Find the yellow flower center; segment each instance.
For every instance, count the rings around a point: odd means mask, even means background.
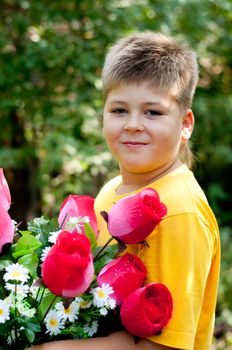
[[[21,276],[21,273],[18,271],[13,271],[12,273],[12,277],[15,278],[17,278]]]
[[[49,322],[51,327],[56,327],[58,324],[57,320],[55,319],[51,319]]]
[[[104,291],[103,290],[99,290],[98,293],[99,298],[105,298],[105,294],[106,295]]]
[[[4,314],[3,309],[0,309],[0,316],[2,316]]]
[[[89,302],[84,300],[79,303],[80,308],[85,308],[89,306]]]
[[[67,308],[65,308],[64,311],[65,314],[70,314],[71,312],[71,308],[69,307]]]

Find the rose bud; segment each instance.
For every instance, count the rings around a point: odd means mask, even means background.
[[[8,213],[6,209],[0,205],[0,254],[2,250],[2,247],[7,243],[11,243],[13,242],[14,230],[14,226],[13,222]]]
[[[162,203],[160,201],[158,193],[153,188],[146,188],[137,194],[126,197],[118,201],[111,209],[108,215],[108,230],[112,236],[125,244],[134,244],[142,242],[153,230],[167,212],[166,206]]]
[[[4,169],[0,168],[0,205],[7,211],[9,210],[11,202],[11,197],[9,188],[3,172],[3,170]]]
[[[58,221],[61,228],[71,232],[85,233],[84,228],[84,223],[88,221],[90,225],[95,233],[96,237],[98,236],[97,219],[94,210],[94,200],[91,196],[81,195],[73,195],[71,194],[65,199],[61,205]],[[73,228],[70,222],[70,218],[73,223]]]
[[[149,337],[156,334],[160,332],[163,328],[169,321],[171,319],[173,307],[173,302],[171,294],[166,286],[160,283],[152,283],[135,291],[128,295],[121,306],[120,315],[122,323],[126,330],[131,334],[135,336],[142,337]]]
[[[98,284],[101,286],[104,283],[108,283],[113,289],[115,293],[110,296],[115,299],[117,304],[120,305],[128,294],[142,286],[146,276],[146,269],[141,259],[134,255],[126,252],[126,254],[113,260],[104,267],[100,272],[97,277]]]
[[[93,261],[91,253],[90,242],[88,238],[83,234],[73,233],[66,231],[62,231],[59,235],[56,242],[49,251],[42,265],[42,271],[43,281],[46,286],[53,294],[66,297],[75,297],[85,292],[88,288],[93,280],[94,272]]]

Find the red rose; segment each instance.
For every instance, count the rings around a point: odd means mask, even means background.
[[[151,283],[131,293],[124,301],[121,307],[120,313],[121,319],[123,325],[127,330],[130,334],[141,337],[148,337],[159,333],[168,322],[171,319],[173,307],[173,302],[172,297],[168,289],[165,285],[158,283]]]
[[[158,193],[153,188],[146,188],[137,194],[129,196],[118,201],[111,209],[108,215],[108,229],[111,235],[126,244],[134,244],[142,242],[153,230],[167,212],[166,206],[162,203],[160,201]]]
[[[81,219],[87,217],[92,228],[97,238],[98,233],[97,222],[96,216],[94,210],[94,200],[91,196],[81,195],[69,195],[63,202],[61,205],[60,211],[58,219],[59,225],[64,229],[73,232],[84,233],[84,220],[80,220],[78,224],[78,229],[73,230],[65,227],[70,218],[74,218]]]
[[[11,203],[11,197],[9,188],[3,172],[3,170],[4,169],[0,168],[0,205],[7,211],[8,211]]]
[[[11,243],[13,242],[14,230],[14,224],[5,208],[0,205],[0,254],[2,250],[3,245],[7,243]]]
[[[59,235],[56,242],[48,253],[42,265],[42,274],[44,283],[53,294],[68,297],[75,297],[81,294],[87,290],[93,279],[94,271],[92,255],[91,256],[90,241],[84,234],[73,233],[66,231],[62,231]]]
[[[127,252],[126,254],[122,256],[115,259],[106,265],[100,272],[97,278],[98,283],[100,286],[104,283],[108,283],[113,289],[115,293],[110,296],[115,299],[118,305],[120,305],[129,293],[139,288],[143,285],[144,280],[146,276],[146,269],[142,261],[136,256]]]

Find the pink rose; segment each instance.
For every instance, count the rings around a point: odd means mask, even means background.
[[[44,283],[50,291],[56,295],[67,297],[75,297],[83,293],[87,290],[93,279],[94,273],[93,261],[91,253],[90,242],[88,238],[83,234],[73,233],[66,231],[62,231],[59,235],[56,242],[48,253],[42,265],[42,274]]]
[[[70,194],[63,202],[61,205],[58,221],[60,226],[62,225],[62,228],[71,232],[85,233],[84,230],[84,224],[85,218],[88,218],[91,226],[97,238],[98,232],[96,216],[94,210],[94,200],[91,196],[81,195],[74,195]],[[80,219],[76,226],[78,227],[75,230],[73,229],[66,228],[66,225],[70,218],[75,218]]]
[[[11,197],[9,188],[3,172],[3,170],[4,169],[0,168],[0,205],[7,211],[9,210],[11,202]]]
[[[3,245],[7,243],[11,243],[13,242],[14,230],[14,226],[13,222],[10,217],[7,211],[4,207],[0,205],[0,254],[2,250]]]
[[[106,265],[100,272],[97,278],[98,283],[100,286],[104,283],[108,283],[113,289],[115,293],[110,296],[115,299],[118,305],[120,305],[129,293],[139,288],[143,285],[144,280],[146,276],[146,269],[142,261],[136,256],[127,252],[126,254],[122,256],[115,259]]]
[[[118,201],[111,209],[108,215],[108,230],[112,236],[126,244],[134,244],[142,242],[153,230],[167,212],[166,206],[162,203],[160,201],[158,193],[153,188],[146,188],[137,194],[126,197]]]
[[[124,301],[121,307],[120,314],[122,323],[125,328],[130,334],[141,337],[148,337],[156,334],[160,332],[163,328],[169,321],[171,319],[173,307],[173,302],[172,297],[167,287],[160,283],[151,283],[131,293]]]

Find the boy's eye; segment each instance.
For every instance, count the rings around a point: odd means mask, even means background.
[[[118,114],[123,114],[128,113],[126,112],[128,111],[123,108],[116,108],[112,110],[111,113]]]
[[[145,114],[149,116],[158,116],[162,115],[162,112],[161,112],[157,110],[148,110],[144,112],[146,113]]]

